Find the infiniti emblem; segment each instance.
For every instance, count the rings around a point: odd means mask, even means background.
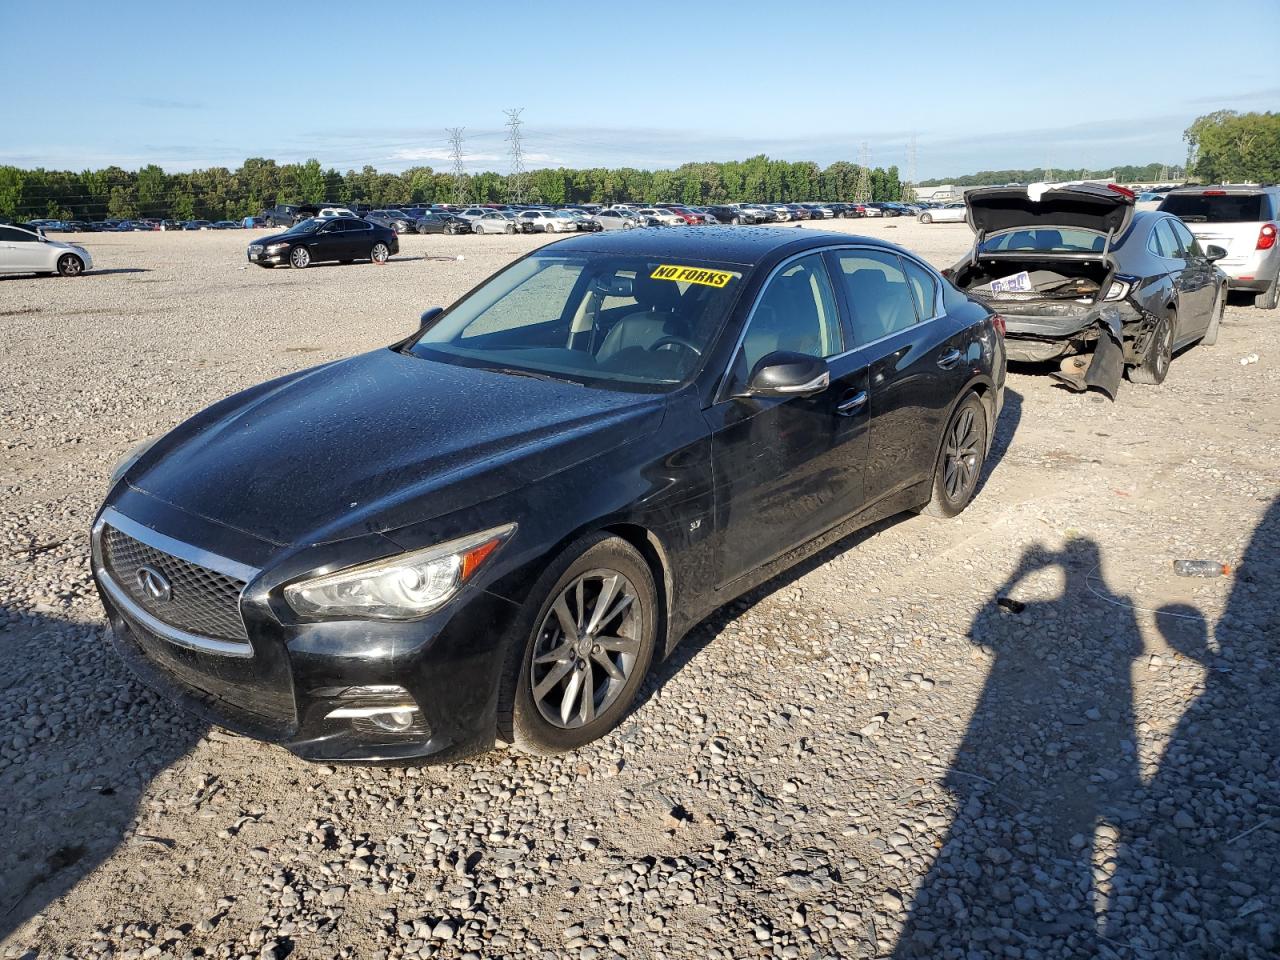
[[[169,581],[160,571],[149,565],[141,565],[136,572],[136,580],[139,587],[151,600],[159,602],[168,602],[171,598],[171,585]]]

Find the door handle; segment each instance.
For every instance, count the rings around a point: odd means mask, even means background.
[[[952,349],[938,359],[937,365],[944,370],[952,368],[958,364],[962,357],[962,353],[957,349]]]
[[[867,402],[868,396],[866,391],[862,390],[855,393],[843,400],[836,408],[838,414],[842,416],[851,416],[856,414],[864,408]]]

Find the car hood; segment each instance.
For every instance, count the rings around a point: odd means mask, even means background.
[[[316,235],[314,234],[295,234],[285,231],[257,239],[251,242],[265,246],[276,243],[285,242],[292,242],[304,237]]]
[[[1105,185],[1084,183],[1056,186],[1034,184],[1027,186],[980,188],[965,193],[966,219],[977,234],[989,234],[1011,229],[1034,227],[1073,227],[1120,235],[1127,229],[1134,213],[1134,197],[1126,192],[1119,192]]]
[[[288,376],[224,400],[176,428],[150,449],[126,475],[130,487],[194,514],[281,546],[321,543],[372,533],[385,533],[503,495],[651,433],[662,420],[664,396],[614,391],[434,362],[383,349]]]

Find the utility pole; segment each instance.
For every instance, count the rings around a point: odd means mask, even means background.
[[[507,118],[506,125],[509,131],[507,138],[509,146],[511,169],[508,181],[508,202],[519,204],[525,201],[525,170],[520,130],[521,122],[520,118],[523,108],[515,108],[504,111]]]
[[[463,127],[446,128],[449,138],[452,151],[452,172],[454,180],[454,202],[459,205],[467,204],[466,189],[466,175],[463,158]]]
[[[871,200],[870,165],[870,152],[867,142],[863,141],[860,146],[859,157],[859,175],[855,191],[854,202],[865,203]]]
[[[917,173],[917,143],[916,134],[912,133],[909,143],[907,159],[907,176],[906,181],[902,186],[900,199],[909,203],[916,200],[915,186]]]

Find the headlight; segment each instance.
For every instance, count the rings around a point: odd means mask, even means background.
[[[1133,285],[1131,282],[1123,280],[1113,280],[1107,290],[1106,294],[1103,299],[1107,302],[1118,301],[1123,299],[1128,295],[1131,290]]]
[[[271,254],[278,253],[288,249],[291,243],[285,242],[283,243],[279,243],[268,245],[266,248],[266,253]]]
[[[157,435],[139,442],[126,453],[114,466],[111,472],[108,487],[113,488],[117,483],[140,458],[159,440],[161,435]]]
[[[303,616],[410,620],[422,617],[439,608],[455,595],[516,530],[516,524],[511,523],[442,544],[289,585],[284,590],[285,599],[294,610]]]

